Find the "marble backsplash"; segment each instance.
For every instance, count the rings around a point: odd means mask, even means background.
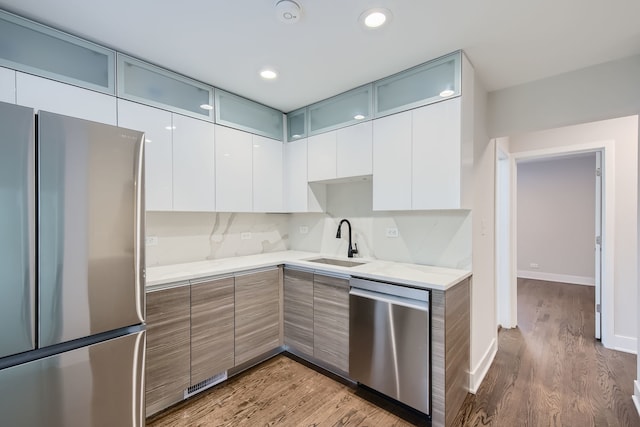
[[[289,224],[289,249],[316,252],[331,255],[346,256],[348,245],[348,225],[343,223],[341,240],[336,238],[337,227],[341,219],[345,218],[349,220],[353,229],[353,240],[357,245],[360,257],[464,269],[471,269],[471,212],[467,210],[381,212],[372,210],[372,185],[370,181],[332,184],[327,187],[327,212],[320,214],[291,214]],[[389,228],[398,230],[398,237],[386,237]]]
[[[337,225],[342,218],[349,219],[353,228],[353,240],[357,245],[360,257],[464,269],[471,268],[471,211],[465,210],[399,212],[372,212],[372,181],[346,183],[327,185],[327,213],[281,214],[160,212],[147,212],[146,234],[157,238],[157,244],[146,246],[147,267],[280,251],[288,249],[321,253],[326,255],[347,256],[348,228],[344,223],[341,240],[336,238]],[[386,237],[389,228],[398,230],[398,237]]]
[[[157,238],[157,245],[146,245],[146,266],[154,266],[232,257],[287,250],[288,244],[289,215],[285,214],[221,213],[178,212],[146,212],[146,235]]]

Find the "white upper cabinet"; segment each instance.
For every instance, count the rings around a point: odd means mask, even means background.
[[[472,168],[472,138],[463,138],[462,98],[458,97],[449,100],[427,105],[423,107],[374,120],[373,189],[373,210],[421,210],[466,209],[470,208],[470,187]]]
[[[413,147],[412,170],[412,209],[456,209],[461,207],[461,122],[460,97],[413,110]]]
[[[412,111],[407,111],[375,120],[373,124],[373,210],[410,210],[412,205]]]
[[[336,178],[336,131],[329,132],[309,137],[308,140],[308,181],[311,182],[328,180]]]
[[[283,143],[269,138],[253,135],[253,212],[283,212]]]
[[[214,145],[215,125],[212,123],[173,113],[173,211],[200,211],[211,212],[215,211],[215,150]]]
[[[372,121],[366,122],[340,129],[336,131],[336,178],[344,178],[368,175],[372,175],[372,146],[373,142],[372,129]]]
[[[16,71],[0,67],[0,101],[3,102],[15,104],[16,100],[15,87]]]
[[[40,110],[52,112],[107,124],[116,125],[117,121],[116,112],[116,98],[112,96],[27,74],[16,72],[16,96],[17,104]]]
[[[286,212],[322,212],[326,202],[326,186],[310,184],[307,181],[307,139],[301,139],[284,144],[284,208]]]
[[[372,121],[365,122],[317,135],[312,136],[308,138],[308,182],[325,181],[355,177],[372,174]]]
[[[222,212],[251,212],[253,200],[252,188],[253,184],[252,172],[253,154],[252,135],[246,132],[216,125],[215,140],[216,210]]]
[[[173,156],[172,139],[172,116],[170,112],[124,100],[118,100],[118,126],[145,132],[145,185],[146,203],[145,210],[150,211],[168,211],[173,209],[173,187],[172,160]]]

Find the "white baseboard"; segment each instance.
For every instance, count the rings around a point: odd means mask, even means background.
[[[517,277],[521,278],[556,282],[591,286],[595,286],[595,278],[591,277],[578,276],[543,272],[537,271],[517,270]]]
[[[491,343],[489,347],[488,347],[479,363],[476,366],[469,374],[469,392],[476,394],[479,387],[487,373],[496,355],[498,347],[496,338],[494,338]]]
[[[614,335],[613,340],[613,349],[615,350],[633,354],[637,354],[638,347],[637,344],[637,339],[633,337],[629,337],[618,335]]]
[[[634,380],[634,394],[632,397],[632,399],[635,405],[637,411],[640,416],[640,384],[637,379],[635,382]]]

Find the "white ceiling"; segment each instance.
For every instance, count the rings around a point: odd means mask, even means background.
[[[475,67],[478,77],[490,91],[640,53],[640,0],[297,0],[303,8],[303,17],[297,24],[284,24],[277,20],[274,7],[277,0],[116,0],[102,1],[80,0],[0,0],[1,8],[80,36],[287,112],[462,48]],[[394,13],[390,25],[378,30],[364,30],[358,23],[359,14],[370,7],[386,7]],[[271,82],[262,80],[257,73],[265,65],[279,70],[279,79]]]

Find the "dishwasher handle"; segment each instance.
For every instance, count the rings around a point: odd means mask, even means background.
[[[427,312],[429,311],[429,303],[426,301],[422,301],[381,293],[371,291],[357,288],[351,288],[349,294],[353,296],[374,300],[394,305],[402,306]]]

